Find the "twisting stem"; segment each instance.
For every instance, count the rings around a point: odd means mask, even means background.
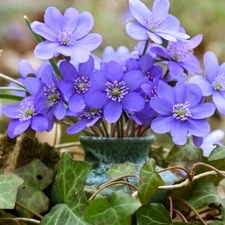
[[[24,89],[25,89],[24,85],[20,82],[8,76],[1,73],[0,72],[0,77],[4,79],[5,80],[10,81],[8,82],[12,82],[21,87]]]
[[[177,200],[182,202],[187,206],[195,213],[198,218],[202,223],[202,224],[207,225],[207,224],[200,215],[197,211],[193,206],[183,199],[178,198],[173,200]]]
[[[80,142],[72,142],[70,143],[66,143],[55,145],[55,147],[53,148],[57,149],[71,147],[76,146],[80,146],[81,145]]]
[[[99,187],[99,188],[89,199],[89,201],[93,199],[97,194],[103,190],[103,189],[113,185],[120,184],[124,184],[128,185],[132,187],[136,190],[138,190],[138,188],[134,185],[128,182],[124,181],[114,181],[116,182],[112,182],[102,185],[104,186]]]
[[[160,173],[167,171],[167,170],[180,169],[186,172],[188,176],[189,181],[191,182],[192,181],[192,177],[188,170],[186,168],[179,166],[171,166],[173,167],[169,167],[165,169],[163,169],[157,172]]]
[[[172,210],[175,212],[178,216],[179,214],[179,216],[182,220],[184,222],[188,223],[188,221],[182,213],[175,209]]]
[[[173,215],[172,211],[173,213],[173,204],[172,199],[169,195],[168,200],[169,200],[169,204],[170,216],[172,220]]]
[[[41,219],[43,218],[43,216],[29,208],[22,204],[16,201],[15,203],[17,203],[15,204],[22,208],[31,213],[37,217]]]

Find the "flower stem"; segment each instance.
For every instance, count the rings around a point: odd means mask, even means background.
[[[146,40],[146,42],[141,56],[145,55],[145,53],[146,53],[149,42],[149,40],[150,39]]]
[[[24,85],[20,82],[8,76],[1,73],[0,72],[0,77],[4,79],[5,80],[10,81],[8,82],[12,82],[21,87],[24,89],[25,89]]]

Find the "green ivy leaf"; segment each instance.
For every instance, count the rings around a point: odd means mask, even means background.
[[[136,214],[137,220],[137,225],[170,225],[172,221],[168,212],[162,204],[156,203],[151,203],[151,204],[144,206],[139,209]]]
[[[106,173],[112,178],[110,179],[112,179],[116,178],[120,176],[132,174],[136,172],[136,168],[134,164],[130,162],[126,162],[126,163],[117,164],[113,166],[109,169],[108,169]]]
[[[106,224],[115,225],[130,225],[131,223],[131,216],[141,205],[141,203],[136,199],[127,194],[124,193],[120,191],[118,191],[113,194],[110,200],[110,202],[105,199],[101,198],[96,199],[92,202],[90,204],[86,209],[84,213],[84,218],[90,223],[96,225]]]
[[[156,165],[155,160],[151,158],[148,162],[143,165],[140,171],[140,178],[138,190],[138,196],[140,200],[143,205],[147,204],[157,191],[158,190],[158,186],[164,185],[165,184],[161,177],[160,176],[156,171]]]
[[[167,161],[172,162],[178,162],[189,161],[198,160],[199,156],[203,155],[202,154],[202,149],[196,147],[192,144],[186,143],[188,144],[186,144],[182,146],[177,146],[173,147],[171,151],[169,153],[166,159]]]
[[[87,200],[85,196],[84,191],[85,182],[91,170],[91,166],[87,162],[81,161],[74,161],[69,153],[65,152],[61,157],[59,163],[58,172],[56,178],[56,186],[59,193],[64,203],[65,204],[59,204],[53,207],[47,215],[42,219],[41,224],[44,225],[48,224],[61,225],[68,225],[72,224],[81,225],[85,225],[89,224],[83,219],[83,214],[85,209],[87,205]]]
[[[1,174],[0,177],[0,209],[13,209],[15,206],[15,204],[17,192],[18,187],[23,183],[23,179],[16,175],[17,174],[10,173],[6,173],[8,174]]]
[[[24,184],[19,187],[17,197],[17,201],[38,213],[42,213],[47,211],[49,206],[49,200],[42,190],[43,190],[52,182],[54,175],[53,171],[49,168],[44,165],[39,159],[34,159],[27,164],[14,170],[16,174],[24,179]],[[31,217],[34,215],[29,212],[25,210],[18,206],[16,206],[16,209],[20,216],[25,217]]]
[[[220,221],[216,220],[218,221],[213,221],[208,224],[209,225],[224,225],[224,223]]]
[[[56,178],[56,186],[61,197],[64,203],[75,213],[80,212],[80,216],[82,213],[87,204],[87,200],[85,195],[84,192],[84,187],[88,176],[91,171],[91,166],[87,162],[81,161],[76,161],[72,159],[70,154],[66,152],[62,155],[62,156],[59,162],[59,166],[58,171]]]
[[[221,146],[217,145],[210,154],[208,158],[209,162],[210,161],[216,160],[223,159],[225,158],[225,146]]]
[[[49,213],[42,219],[40,225],[73,225],[71,224],[78,225],[88,225],[88,223],[82,219],[83,218],[77,216],[76,214],[72,213],[70,209],[67,205],[63,204],[57,204],[57,205],[53,207]]]
[[[216,188],[213,183],[203,180],[199,181],[197,181],[194,185],[192,191],[192,195],[193,197],[188,201],[193,207],[197,209],[202,208],[212,203],[218,203],[222,204],[223,207],[225,207],[225,200],[220,197],[217,192]]]

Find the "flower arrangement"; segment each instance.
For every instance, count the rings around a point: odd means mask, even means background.
[[[94,19],[88,11],[80,13],[74,8],[68,8],[63,14],[56,8],[52,6],[47,8],[44,15],[44,22],[35,21],[31,23],[26,17],[25,20],[38,43],[34,50],[35,56],[44,61],[36,72],[27,60],[20,60],[18,68],[21,78],[14,80],[1,73],[0,77],[10,81],[9,88],[18,98],[20,102],[16,104],[7,104],[1,108],[2,113],[11,119],[8,128],[8,138],[14,138],[25,132],[29,137],[34,137],[36,132],[51,131],[55,122],[68,125],[66,132],[71,135],[81,132],[89,136],[118,137],[116,138],[146,136],[152,132],[159,134],[169,133],[175,147],[170,151],[173,152],[191,145],[194,150],[205,145],[211,129],[208,120],[217,111],[220,115],[225,115],[225,64],[219,65],[216,55],[212,52],[206,52],[203,59],[205,71],[204,75],[199,61],[193,51],[202,41],[203,36],[199,34],[192,38],[187,34],[177,18],[169,13],[170,0],[155,0],[151,11],[145,4],[138,0],[129,0],[129,9],[132,16],[126,26],[126,32],[132,38],[139,42],[131,53],[125,46],[121,46],[115,51],[110,45],[105,48],[101,58],[90,53],[102,43],[101,35],[94,33],[90,33],[94,25]],[[82,219],[79,224],[88,224],[91,220],[88,216],[92,215],[98,222],[93,224],[109,224],[93,216],[91,207],[86,210],[86,222]],[[142,215],[143,208],[138,214],[139,224],[159,224],[164,221],[147,223]],[[207,167],[213,170],[209,175],[218,173],[224,177],[223,168],[216,168],[212,165]],[[217,145],[213,154],[214,160],[220,160],[225,157],[215,157],[222,145]],[[136,202],[132,202],[134,208],[130,210],[129,215],[133,214],[141,205]],[[120,218],[116,224],[130,224],[131,218],[124,220]],[[151,210],[158,210],[164,212],[162,206],[150,205]],[[49,218],[45,218],[41,224],[48,224]],[[67,197],[62,194],[63,200],[67,199],[66,204],[70,208]],[[63,161],[69,163],[69,159],[65,155]],[[176,224],[187,224],[187,220],[183,218],[184,222]],[[149,214],[149,222],[154,220]],[[164,184],[158,181],[157,187]],[[194,145],[189,142],[191,136]],[[189,182],[193,179],[189,173]],[[165,220],[170,223],[170,216]],[[116,196],[113,202],[119,201]],[[193,166],[192,173],[197,166]],[[62,222],[57,222],[53,224],[62,224]],[[145,199],[141,203],[146,204]],[[73,213],[79,218],[79,214]],[[74,218],[73,223],[78,220]]]

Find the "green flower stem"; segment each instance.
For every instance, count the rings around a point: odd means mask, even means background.
[[[31,209],[30,209],[24,205],[16,201],[15,203],[17,203],[15,204],[22,208],[26,210],[34,215],[39,218],[41,219],[45,218],[43,216],[36,212]]]
[[[20,101],[24,98],[20,96],[19,96],[4,94],[0,94],[0,99],[6,99]]]
[[[62,80],[63,78],[63,77],[55,60],[54,59],[55,58],[50,59],[49,61],[53,68],[55,72],[57,77]],[[34,38],[37,42],[38,43],[42,42],[43,40],[40,36],[36,34],[32,31],[30,26],[31,22],[30,21],[27,17],[28,16],[24,16],[24,19],[32,34]]]
[[[17,87],[0,87],[0,91],[19,91],[28,92],[26,89]]]
[[[109,137],[110,136],[108,132],[107,126],[105,120],[103,120],[102,123],[103,128],[105,132],[106,137]]]
[[[76,146],[80,146],[81,145],[80,142],[73,142],[69,143],[65,143],[59,144],[54,147],[56,149],[64,148]]]
[[[12,82],[21,87],[24,89],[25,88],[23,84],[20,82],[8,76],[1,73],[0,72],[0,77],[4,79],[5,80],[10,81],[8,82]]]

